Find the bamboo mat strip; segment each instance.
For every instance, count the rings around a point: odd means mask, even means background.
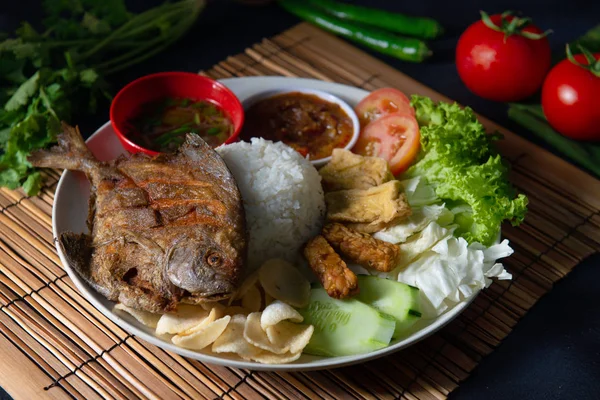
[[[205,364],[170,353],[137,339],[121,329],[88,303],[65,273],[56,253],[51,223],[52,205],[59,171],[46,170],[46,185],[39,196],[29,197],[20,191],[0,190],[0,383],[14,398],[85,399],[105,398],[124,399],[138,398],[153,399],[234,399],[257,398],[280,399],[445,399],[471,372],[483,358],[497,347],[534,303],[582,260],[600,250],[600,182],[488,120],[480,118],[490,131],[497,130],[506,135],[500,150],[512,165],[512,180],[530,199],[529,213],[524,224],[517,228],[505,226],[502,234],[510,240],[516,253],[504,262],[514,280],[497,282],[479,295],[467,310],[440,332],[399,353],[359,365],[324,371],[278,373],[249,371]],[[444,97],[346,43],[306,24],[301,24],[275,37],[265,40],[201,73],[216,78],[269,75],[311,78],[354,85],[369,90],[385,86],[394,86],[408,93],[417,93],[448,101]]]

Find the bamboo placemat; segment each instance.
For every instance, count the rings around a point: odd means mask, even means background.
[[[481,293],[468,309],[440,332],[399,353],[360,365],[324,371],[284,373],[254,372],[204,364],[163,351],[132,336],[107,319],[84,299],[64,272],[55,250],[51,227],[51,211],[58,172],[48,171],[47,185],[39,196],[27,197],[20,191],[0,189],[0,384],[16,399],[61,398],[93,399],[100,398],[194,399],[199,398],[239,399],[244,398],[320,398],[324,399],[365,398],[443,399],[464,380],[483,357],[493,351],[534,303],[583,259],[600,249],[600,182],[571,165],[487,120],[480,118],[489,130],[498,130],[506,134],[500,150],[512,165],[512,181],[531,199],[526,222],[518,228],[504,227],[503,233],[516,251],[505,263],[514,280],[497,282]],[[256,75],[277,75],[307,77],[350,84],[370,90],[384,86],[394,86],[408,93],[418,93],[440,100],[449,100],[346,43],[307,24],[301,24],[275,37],[265,40],[215,66],[204,74],[217,78]]]

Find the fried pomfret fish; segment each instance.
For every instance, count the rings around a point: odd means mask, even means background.
[[[62,233],[59,238],[59,243],[70,264],[84,280],[109,299],[137,309],[153,312],[170,312],[181,302],[194,304],[228,298],[236,289],[242,277],[246,254],[246,238],[245,216],[240,193],[232,175],[219,155],[197,135],[189,134],[185,142],[176,153],[160,155],[152,158],[140,153],[129,157],[122,156],[111,162],[100,162],[90,152],[77,129],[64,124],[64,131],[58,138],[58,147],[33,153],[29,159],[34,166],[60,168],[85,172],[91,183],[88,224],[91,234]]]

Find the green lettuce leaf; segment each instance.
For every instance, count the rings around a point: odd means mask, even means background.
[[[420,126],[422,149],[417,162],[403,175],[403,179],[422,176],[433,186],[438,197],[447,203],[456,214],[454,223],[459,224],[455,234],[464,237],[469,243],[478,242],[488,246],[496,240],[502,221],[509,221],[514,225],[520,224],[524,218],[528,201],[526,196],[522,195],[517,196],[508,179],[508,169],[497,152],[493,142],[501,136],[487,133],[470,108],[461,108],[456,104],[440,102],[436,104],[429,97],[413,96],[411,102]]]

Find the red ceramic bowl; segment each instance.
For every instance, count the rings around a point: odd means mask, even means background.
[[[113,100],[110,109],[110,118],[113,128],[125,149],[131,153],[142,152],[152,156],[158,155],[158,152],[143,147],[135,143],[126,136],[125,122],[133,116],[142,104],[154,101],[166,97],[186,97],[197,101],[202,100],[212,102],[224,110],[232,121],[234,126],[234,130],[231,136],[226,140],[225,144],[231,143],[237,140],[244,120],[244,110],[238,98],[224,85],[212,79],[194,73],[182,72],[164,72],[144,76],[129,83],[119,91]]]

